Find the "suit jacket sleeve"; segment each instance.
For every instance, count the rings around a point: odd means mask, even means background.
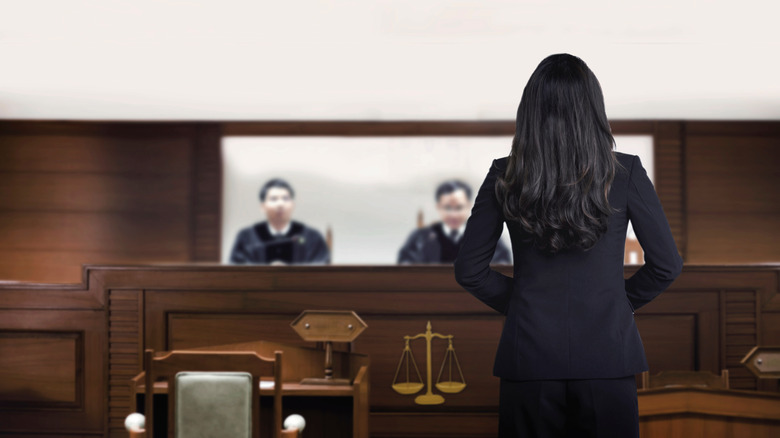
[[[627,197],[627,216],[631,221],[639,242],[645,252],[645,264],[633,275],[625,281],[626,294],[635,310],[649,302],[666,289],[681,272],[683,263],[676,246],[667,220],[656,192],[638,156],[633,161],[630,173]]]
[[[503,314],[507,313],[509,300],[513,287],[513,279],[491,269],[490,264],[503,229],[503,215],[501,207],[496,198],[494,188],[497,177],[501,171],[495,159],[482,185],[479,190],[463,236],[463,241],[454,264],[455,279],[462,287],[484,303]]]

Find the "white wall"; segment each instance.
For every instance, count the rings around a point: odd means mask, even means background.
[[[264,119],[388,120],[395,119],[512,119],[525,82],[540,60],[551,53],[568,52],[583,57],[602,82],[611,119],[780,119],[780,37],[777,2],[769,0],[717,1],[678,0],[634,1],[451,0],[205,1],[142,0],[120,1],[0,0],[0,119],[182,119],[193,120]]]
[[[336,264],[395,264],[399,248],[416,226],[418,210],[423,210],[426,224],[438,220],[435,204],[435,188],[445,179],[460,178],[470,185],[475,196],[487,173],[493,159],[507,156],[511,148],[511,137],[224,137],[223,142],[223,179],[222,261],[227,262],[238,230],[265,219],[258,200],[258,192],[263,183],[274,177],[282,177],[290,182],[296,193],[296,206],[293,217],[325,233],[326,227],[331,226],[334,238],[332,262]],[[651,178],[653,174],[652,136],[616,136],[617,149],[640,157]],[[511,249],[511,241],[505,228],[503,240]]]

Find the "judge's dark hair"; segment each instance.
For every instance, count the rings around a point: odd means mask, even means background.
[[[532,74],[523,92],[517,113],[515,134],[505,174],[497,178],[495,194],[502,207],[506,220],[518,222],[538,249],[550,253],[576,247],[586,250],[592,248],[606,231],[609,215],[615,211],[608,202],[608,195],[618,164],[613,150],[614,141],[605,111],[604,101],[600,85],[594,74],[580,58],[567,54],[555,54],[544,59]]]
[[[464,190],[465,193],[468,200],[471,200],[472,192],[471,188],[467,184],[462,181],[458,180],[449,180],[440,184],[437,188],[435,196],[436,201],[438,202],[441,196],[454,192],[458,190]]]
[[[265,183],[262,187],[259,193],[259,197],[262,203],[264,201],[268,190],[272,188],[282,188],[287,189],[290,194],[291,198],[295,198],[294,192],[290,184],[286,181],[280,178],[274,178]]]

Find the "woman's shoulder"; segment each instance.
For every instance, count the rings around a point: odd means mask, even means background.
[[[625,167],[630,169],[634,159],[636,158],[636,155],[629,154],[615,151],[615,154],[617,159],[619,163]]]
[[[615,151],[616,158],[619,164],[617,174],[621,174],[625,176],[630,175],[634,162],[637,157],[638,156]]]
[[[497,167],[498,169],[502,171],[506,169],[508,160],[508,156],[505,157],[497,158],[493,160],[493,166]]]

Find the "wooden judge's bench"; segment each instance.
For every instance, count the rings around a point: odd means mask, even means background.
[[[355,355],[367,369],[365,410],[355,409],[352,388],[342,387],[340,395],[317,393],[288,382],[284,415],[300,410],[308,412],[306,436],[357,436],[388,437],[413,436],[464,437],[494,436],[497,429],[498,379],[492,376],[492,364],[504,319],[461,289],[454,280],[452,266],[335,266],[245,267],[210,265],[174,266],[91,266],[84,269],[83,284],[68,286],[0,283],[0,436],[125,436],[123,418],[138,407],[130,383],[142,370],[143,349],[166,351],[240,344],[277,343],[309,351],[321,361],[316,344],[304,341],[289,325],[304,309],[354,310],[369,327],[351,344],[335,343],[336,355]],[[729,371],[730,389],[662,388],[640,392],[640,418],[644,437],[686,436],[691,427],[709,431],[706,436],[780,436],[780,396],[777,379],[758,379],[738,362],[755,345],[780,345],[780,265],[754,266],[687,266],[670,290],[635,314],[653,373],[666,370]],[[292,352],[285,361],[295,379],[314,373],[320,364],[296,364]],[[335,369],[336,377],[355,378],[355,369],[344,360]],[[495,268],[511,276],[511,265]],[[637,267],[626,267],[627,276]]]

